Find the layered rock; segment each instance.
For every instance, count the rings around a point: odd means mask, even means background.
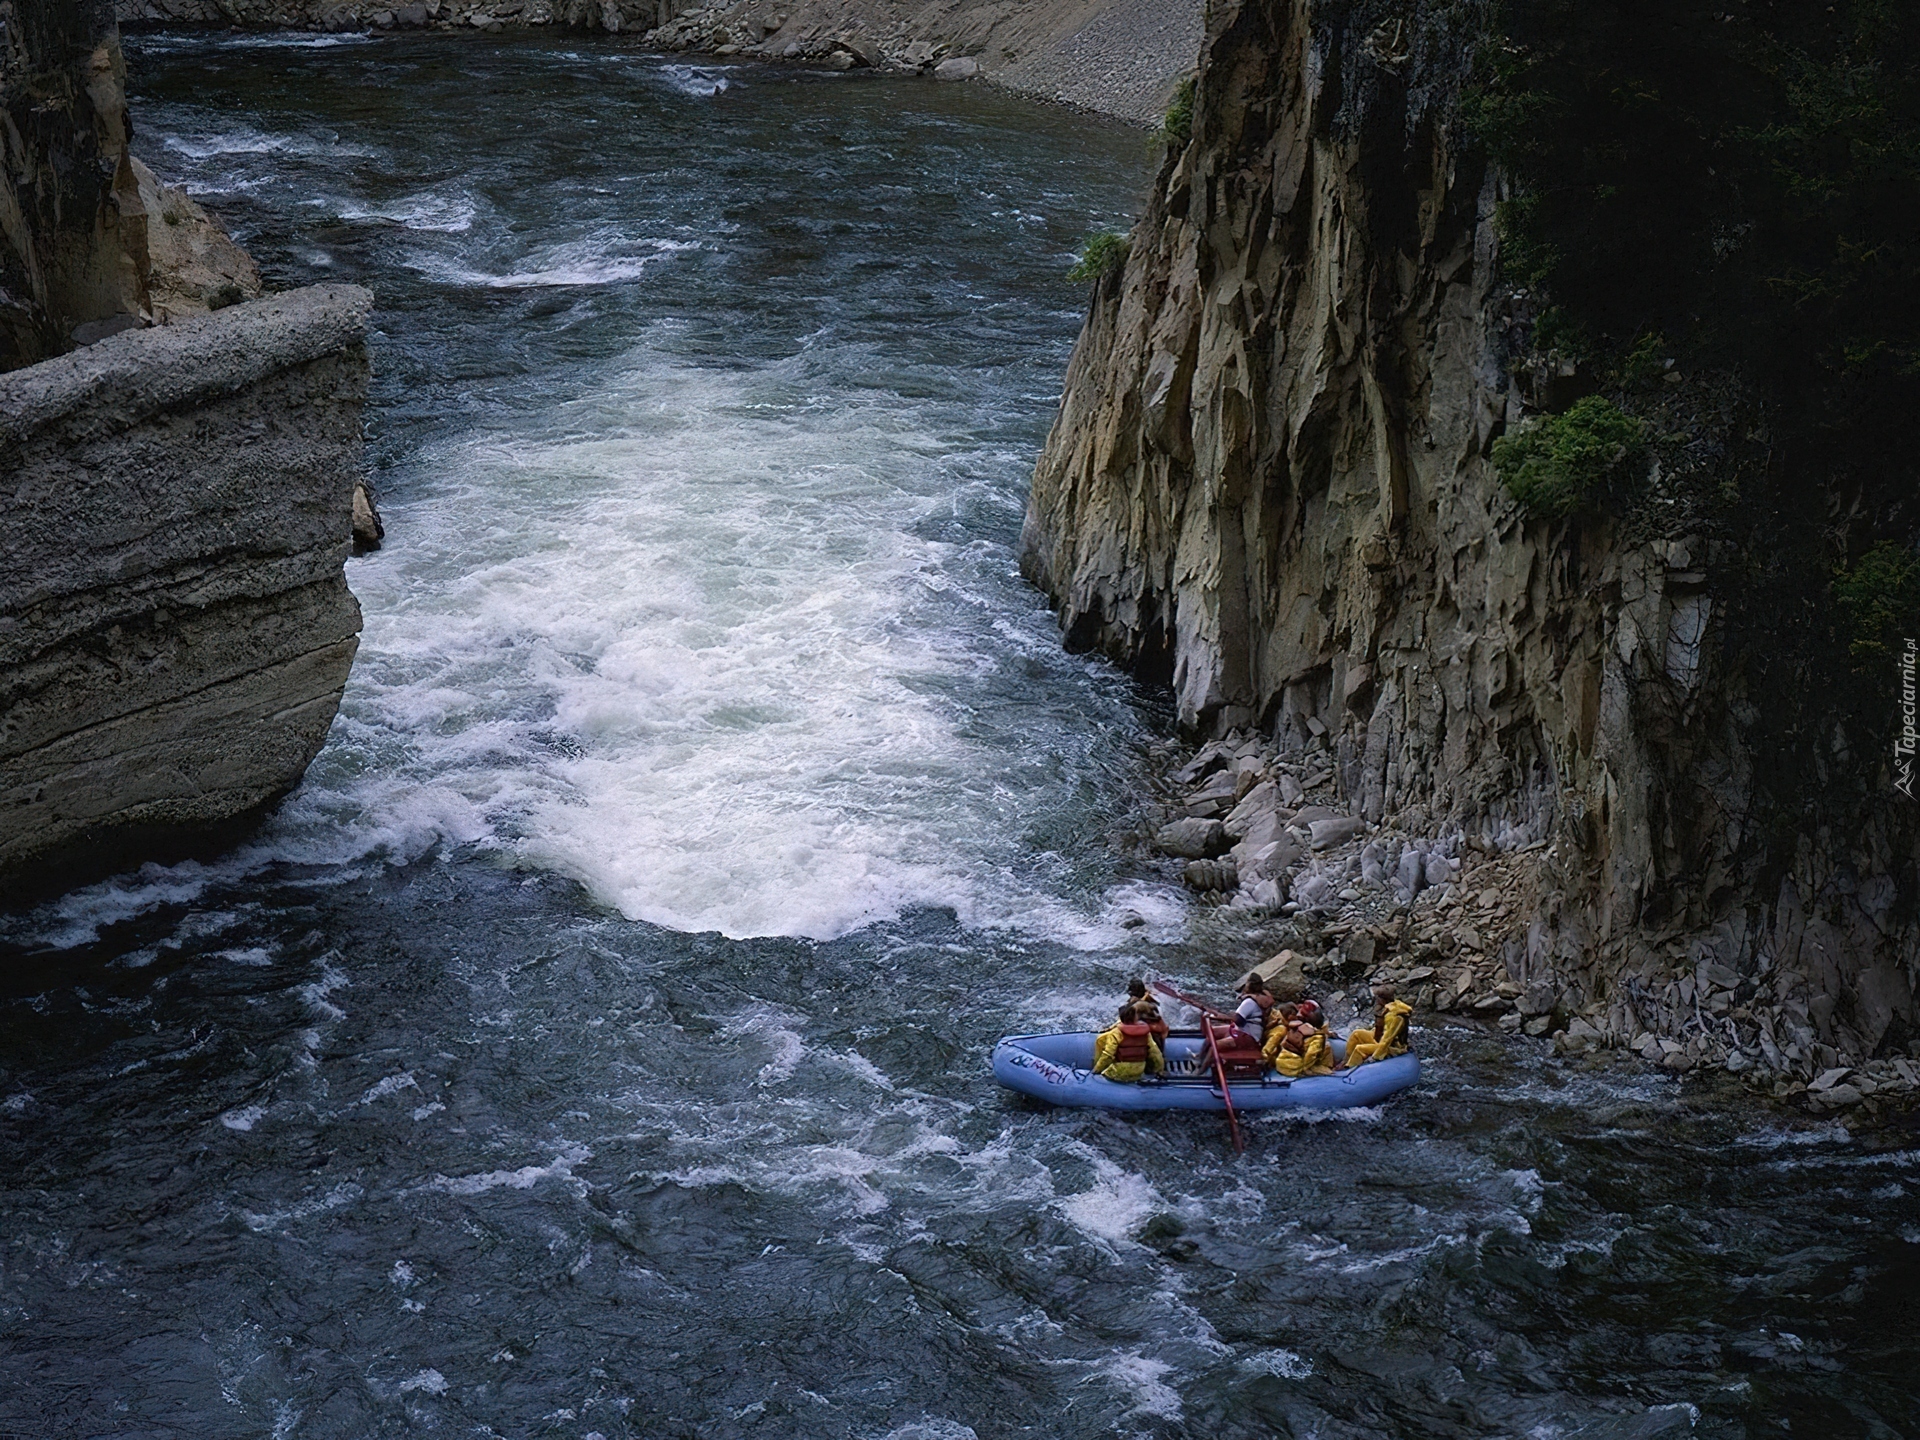
[[[1503,489],[1488,458],[1492,441],[1527,411],[1509,333],[1527,298],[1502,284],[1491,215],[1502,184],[1461,140],[1455,102],[1486,21],[1474,8],[1231,0],[1212,7],[1190,142],[1167,158],[1121,268],[1100,281],[1032,489],[1022,567],[1055,600],[1071,648],[1100,650],[1174,689],[1182,722],[1198,732],[1259,731],[1288,754],[1325,756],[1344,808],[1412,835],[1452,833],[1505,852],[1537,846],[1543,879],[1493,955],[1512,986],[1550,985],[1560,1014],[1602,1014],[1621,1040],[1657,1029],[1762,1056],[1754,1010],[1698,1013],[1696,976],[1715,965],[1795,1021],[1778,1063],[1803,1074],[1919,1037],[1920,853],[1911,806],[1869,808],[1852,832],[1810,834],[1784,867],[1749,844],[1752,756],[1743,738],[1738,677],[1722,673],[1714,640],[1716,552],[1681,525],[1638,529],[1532,519]]]
[[[362,454],[362,414],[369,374],[364,338],[372,295],[354,286],[321,286],[270,297],[157,328],[130,330],[73,353],[0,377],[0,484],[10,521],[0,547],[0,873],[11,880],[72,865],[95,869],[249,815],[293,787],[327,735],[356,649],[361,613],[343,578]]]

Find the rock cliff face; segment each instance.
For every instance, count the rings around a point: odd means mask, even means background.
[[[158,323],[258,295],[262,287],[253,263],[184,192],[165,186],[128,152],[132,129],[124,96],[124,69],[111,0],[0,0],[0,291],[0,371],[32,363],[123,328]]]
[[[71,354],[0,377],[0,484],[10,521],[0,547],[0,877],[72,866],[90,869],[245,815],[290,790],[325,739],[356,649],[361,613],[344,580],[368,373],[364,336],[372,295],[355,286],[326,286],[283,294],[157,328],[126,331]]]
[[[1068,641],[1173,684],[1182,723],[1199,731],[1264,730],[1288,753],[1327,754],[1347,805],[1413,835],[1459,828],[1477,843],[1542,856],[1537,908],[1504,954],[1513,984],[1550,983],[1568,1010],[1597,1016],[1618,1042],[1649,1029],[1680,1033],[1699,1019],[1693,976],[1709,965],[1741,978],[1748,1003],[1707,1018],[1740,1046],[1804,1074],[1918,1037],[1920,854],[1912,806],[1871,809],[1852,832],[1807,834],[1784,871],[1755,858],[1748,826],[1753,758],[1742,738],[1740,680],[1719,668],[1712,546],[1678,526],[1654,533],[1530,519],[1497,481],[1488,450],[1526,410],[1508,335],[1526,297],[1501,284],[1491,214],[1502,184],[1461,140],[1455,106],[1486,19],[1473,6],[1226,0],[1211,7],[1190,141],[1167,158],[1122,267],[1099,282],[1030,499],[1022,563],[1058,606]]]

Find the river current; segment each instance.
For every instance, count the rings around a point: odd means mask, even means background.
[[[1259,950],[1110,838],[1135,827],[1159,703],[1096,663],[1068,656],[1014,564],[1026,479],[1050,418],[1085,293],[1061,278],[1076,236],[1128,216],[1150,168],[1138,133],[964,85],[668,60],[619,41],[565,37],[149,36],[128,41],[138,151],[224,218],[278,286],[351,279],[378,291],[370,449],[390,540],[348,568],[367,626],[340,720],[301,789],[234,854],[126,875],[0,920],[0,1436],[1102,1437],[1911,1436],[1920,1287],[1920,1155],[1911,1135],[1799,1123],[1629,1065],[1562,1066],[1537,1042],[1428,1027],[1423,1085],[1378,1111],[1254,1122],[1241,1158],[1210,1119],[1041,1112],[996,1090],[984,1060],[999,1033],[1092,1024],[1145,967],[1218,991]]]

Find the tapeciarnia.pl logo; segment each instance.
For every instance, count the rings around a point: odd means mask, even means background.
[[[1895,787],[1910,799],[1915,797],[1915,779],[1914,772],[1916,749],[1920,736],[1916,731],[1916,663],[1920,658],[1920,646],[1913,637],[1908,637],[1899,659],[1901,727],[1894,746]]]

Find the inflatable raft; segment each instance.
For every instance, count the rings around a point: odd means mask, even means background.
[[[1226,1107],[1199,1034],[1172,1033],[1166,1044],[1167,1075],[1117,1083],[1091,1073],[1096,1037],[1092,1031],[1005,1037],[997,1043],[990,1059],[995,1079],[1007,1088],[1053,1105],[1135,1111],[1176,1110],[1224,1111]],[[1373,1105],[1416,1083],[1420,1073],[1419,1057],[1409,1053],[1331,1074],[1290,1079],[1268,1072],[1262,1079],[1232,1082],[1229,1092],[1234,1110],[1334,1110]],[[1344,1040],[1332,1041],[1336,1059],[1344,1055]]]

